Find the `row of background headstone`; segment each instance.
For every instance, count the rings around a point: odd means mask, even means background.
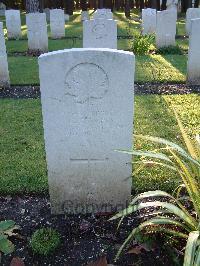
[[[157,12],[153,9],[142,9],[143,34],[156,32],[156,39],[157,47],[167,46],[175,44],[176,24],[176,12],[172,8],[167,11],[163,11]],[[56,39],[57,38],[61,38],[65,36],[65,24],[64,11],[60,9],[52,9],[51,12],[51,19],[50,23],[51,29],[51,37]],[[6,21],[8,36],[9,39],[15,39],[20,38],[21,34],[21,29],[20,12],[16,10],[7,10],[6,13]],[[40,13],[32,13],[27,15],[27,24],[29,25],[28,29],[31,33],[27,32],[29,36],[36,35],[34,32],[34,28],[37,32],[37,27],[32,27],[31,19],[34,19],[35,23],[43,25],[44,19],[39,19],[40,15],[37,15]],[[189,34],[189,30],[191,18],[195,18],[200,16],[200,8],[194,8],[192,9],[188,9],[186,17],[186,30]],[[112,19],[112,12],[101,12],[104,9],[94,12],[94,19],[101,18]],[[82,20],[89,20],[89,15],[85,10],[82,15]],[[164,32],[163,27],[166,27]],[[88,23],[89,26],[92,23]],[[162,33],[165,32],[165,34]]]
[[[108,9],[103,9],[98,11],[98,9],[94,15],[95,20],[83,20],[83,47],[85,48],[89,47],[96,48],[108,48],[117,49],[117,22],[112,19],[113,15]],[[157,12],[152,9],[146,9],[142,11],[143,24],[143,33],[152,33],[155,29],[156,33],[156,41],[157,47],[163,47],[171,45],[175,45],[176,23],[176,14],[171,10]],[[48,42],[47,27],[45,13],[34,13],[26,15],[28,30],[28,45],[30,52],[35,51],[48,52]],[[20,12],[16,10],[8,10],[6,13],[6,19],[8,35],[9,38],[18,38],[21,34],[21,29]],[[54,38],[60,38],[64,37],[65,33],[64,11],[60,9],[51,10],[52,18],[50,24],[51,24],[52,36]],[[200,18],[200,8],[192,9],[188,9],[186,17],[187,18],[186,27],[189,33],[190,26],[192,18]],[[100,18],[107,18],[105,19],[98,19]],[[192,72],[188,70],[189,73]]]

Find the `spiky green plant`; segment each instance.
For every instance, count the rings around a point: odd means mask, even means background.
[[[137,55],[144,55],[148,54],[150,50],[154,40],[154,36],[153,35],[149,35],[135,34],[132,45],[132,51]]]
[[[17,235],[13,232],[15,229],[19,229],[19,227],[15,225],[15,222],[11,220],[6,220],[4,221],[0,221],[0,252],[4,253],[5,255],[13,252],[14,250],[14,245],[9,239],[9,237]]]
[[[183,126],[176,113],[175,113],[181,133],[187,149],[187,151],[180,146],[174,143],[164,139],[155,137],[138,135],[137,138],[139,138],[156,143],[162,146],[159,152],[151,151],[132,150],[128,151],[119,151],[140,157],[140,165],[136,172],[138,172],[146,165],[151,164],[160,165],[173,170],[179,174],[182,180],[182,184],[174,190],[173,196],[163,191],[150,191],[140,194],[134,198],[128,207],[114,216],[110,220],[120,219],[118,226],[119,227],[125,216],[146,208],[154,207],[155,209],[153,218],[149,218],[132,231],[119,250],[116,257],[118,258],[125,246],[133,239],[136,234],[146,228],[150,227],[153,232],[160,232],[180,238],[184,238],[187,242],[185,250],[184,262],[184,266],[196,266],[200,265],[200,159],[200,140],[198,135],[196,138],[196,145],[190,140],[184,130]],[[153,197],[159,199],[155,201],[142,202],[142,200]],[[191,203],[192,207],[187,208],[185,204],[186,201]],[[165,201],[158,200],[164,196]],[[182,195],[182,194],[184,188],[187,192]]]

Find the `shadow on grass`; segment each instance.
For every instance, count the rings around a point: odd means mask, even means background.
[[[181,73],[181,74],[186,75],[187,61],[187,55],[171,55],[167,54],[169,55],[162,55],[163,58],[175,68]]]
[[[148,55],[144,56],[137,56],[136,59],[136,81],[141,82],[174,82],[178,83],[181,82],[185,82],[186,70],[186,57],[183,55]]]

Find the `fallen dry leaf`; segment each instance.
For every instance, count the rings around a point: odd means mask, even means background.
[[[22,259],[18,257],[14,257],[11,262],[10,265],[11,266],[25,266],[25,265]]]
[[[143,247],[141,246],[137,246],[135,247],[130,249],[127,253],[130,254],[137,254],[137,255],[141,254],[141,253],[143,249]]]
[[[99,258],[99,259],[94,262],[88,264],[87,266],[108,266],[107,260],[105,255],[104,257]]]

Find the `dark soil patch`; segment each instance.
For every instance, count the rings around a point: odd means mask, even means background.
[[[0,98],[7,98],[20,99],[36,98],[40,98],[40,87],[38,86],[34,86],[29,85],[25,86],[12,86],[8,88],[0,88]]]
[[[183,84],[168,84],[162,83],[158,84],[148,83],[144,83],[142,84],[136,83],[134,87],[135,94],[138,95],[155,94],[162,95],[181,94],[200,93],[200,86],[195,86]],[[36,85],[25,85],[23,86],[12,86],[9,88],[0,88],[0,99],[3,98],[23,99],[34,98],[40,98],[40,87]]]
[[[33,196],[18,197],[0,197],[0,220],[11,219],[15,221],[21,228],[20,232],[21,238],[12,240],[16,247],[15,251],[10,255],[3,255],[1,260],[0,265],[5,266],[9,266],[13,257],[21,257],[24,261],[25,265],[35,265],[44,266],[42,265],[71,266],[88,265],[88,263],[96,261],[100,257],[105,256],[109,264],[116,265],[126,266],[131,265],[144,265],[159,266],[164,265],[168,266],[173,265],[168,255],[161,249],[162,244],[157,242],[157,247],[150,251],[144,250],[139,254],[130,254],[124,253],[118,262],[114,264],[114,258],[118,249],[133,227],[137,226],[139,222],[138,216],[127,218],[123,223],[120,231],[116,234],[116,222],[108,222],[108,216],[98,215],[61,215],[57,216],[51,215],[49,199],[43,196],[39,197]],[[62,243],[58,250],[53,254],[47,257],[35,255],[32,252],[29,245],[30,238],[33,232],[42,227],[49,227],[57,229],[60,233],[62,237]]]
[[[179,94],[183,94],[200,93],[200,86],[195,85],[179,84],[159,83],[161,84],[145,83],[136,83],[135,86],[135,93],[140,95],[143,94],[153,94],[164,95]]]

